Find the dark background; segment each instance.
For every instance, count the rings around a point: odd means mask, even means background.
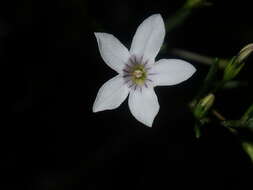
[[[161,108],[152,128],[146,127],[134,119],[129,110],[126,101],[118,109],[94,114],[91,109],[99,87],[116,73],[103,63],[99,53],[93,31],[103,31],[114,34],[128,48],[137,27],[145,18],[154,13],[161,13],[164,19],[169,18],[185,1],[138,1],[134,2],[111,0],[104,1],[66,0],[39,1],[31,0],[0,1],[0,76],[1,90],[0,167],[0,189],[30,189],[34,190],[91,189],[177,189],[184,186],[197,189],[216,188],[226,189],[232,187],[243,190],[251,183],[253,170],[250,160],[242,150],[238,140],[225,129],[218,125],[205,126],[203,136],[199,140],[195,139],[193,129],[194,120],[186,105],[191,100],[206,74],[209,67],[192,62],[197,69],[196,73],[191,79],[177,86],[156,88]],[[211,56],[226,57],[234,56],[243,46],[253,41],[253,31],[251,7],[248,1],[214,1],[213,6],[197,10],[184,24],[167,35],[165,43],[171,48],[179,48]],[[251,90],[253,82],[252,71],[252,58],[249,58],[238,79],[249,81],[249,86],[234,90],[223,91],[217,94],[216,108],[222,112],[228,119],[238,119],[253,100]],[[164,52],[157,57],[174,58],[170,53]]]

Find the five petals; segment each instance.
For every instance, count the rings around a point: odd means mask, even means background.
[[[128,105],[133,116],[139,121],[147,126],[151,127],[156,116],[159,110],[159,103],[153,87],[157,86],[174,85],[182,82],[191,77],[196,70],[192,65],[185,61],[177,59],[162,59],[156,62],[155,59],[163,43],[165,35],[165,28],[163,20],[160,14],[154,14],[143,21],[139,26],[133,38],[130,51],[115,37],[113,35],[105,33],[95,33],[100,53],[105,63],[119,74],[106,82],[99,90],[93,106],[93,112],[95,112],[114,109],[120,106],[122,102],[126,99],[129,93]],[[123,70],[131,57],[132,56],[140,56],[151,64],[150,72],[153,74],[152,79],[153,85],[148,87],[143,87],[138,90],[130,89],[126,84],[123,77]]]

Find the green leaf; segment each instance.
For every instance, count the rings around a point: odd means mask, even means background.
[[[243,116],[242,116],[241,120],[244,122],[248,121],[249,119],[253,119],[253,103],[247,110]]]
[[[214,86],[215,83],[216,85],[217,79],[217,75],[219,68],[219,59],[216,58],[213,63],[209,70],[207,75],[205,79],[204,80],[202,87],[199,91],[199,92],[196,97],[195,99],[199,99],[203,97],[205,94],[209,93]]]
[[[241,142],[243,150],[245,151],[251,160],[253,164],[253,143],[248,141],[242,141],[242,144]]]

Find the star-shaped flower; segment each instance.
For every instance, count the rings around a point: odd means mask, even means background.
[[[140,122],[150,127],[152,126],[153,121],[159,110],[159,105],[157,97],[154,91],[155,86],[175,85],[184,81],[191,77],[196,70],[192,65],[185,61],[177,59],[162,59],[155,62],[155,59],[163,43],[165,35],[165,28],[163,20],[160,14],[154,14],[149,17],[140,24],[134,36],[131,46],[130,51],[116,38],[113,35],[105,33],[95,33],[100,53],[105,63],[119,74],[106,82],[99,90],[93,106],[93,112],[95,112],[114,109],[120,106],[129,94],[128,104],[132,115]]]

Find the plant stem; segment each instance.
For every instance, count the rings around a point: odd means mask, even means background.
[[[221,121],[225,121],[226,120],[224,116],[216,110],[215,109],[211,109],[213,110],[211,111],[214,116]]]
[[[184,50],[175,48],[171,49],[170,48],[170,53],[181,58],[188,59],[186,60],[194,61],[201,64],[205,65],[210,66],[212,65],[215,59],[215,58],[208,56],[203,55],[196,53]],[[218,65],[220,69],[224,69],[228,62],[228,60],[226,59],[219,59],[219,65]]]
[[[214,61],[214,59],[210,57],[202,55],[192,52],[184,50],[173,48],[175,49],[171,49],[170,51],[172,54],[180,57],[183,58],[194,61],[210,66]]]

